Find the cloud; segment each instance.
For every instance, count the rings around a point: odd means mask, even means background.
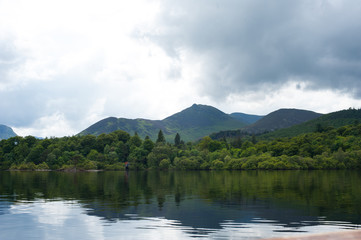
[[[304,97],[314,93],[312,102],[329,95],[335,98],[325,103],[340,101],[339,105],[333,104],[326,109],[331,111],[338,106],[356,105],[356,99],[361,97],[361,31],[361,7],[356,0],[344,1],[333,0],[323,1],[288,1],[284,0],[269,2],[249,0],[210,0],[190,1],[136,0],[129,2],[113,0],[102,1],[96,0],[85,1],[57,0],[53,1],[37,0],[31,1],[14,0],[0,2],[0,123],[15,127],[20,135],[34,134],[41,137],[71,135],[79,132],[95,122],[109,116],[132,118],[162,119],[195,103],[209,104],[227,112],[239,111],[262,114],[266,114],[278,106],[283,107],[285,96],[294,98],[284,90],[296,85],[298,99],[286,101],[294,107],[307,108],[317,111],[324,111],[325,107],[310,103],[304,104]]]
[[[12,77],[13,74],[16,70],[19,64],[20,64],[24,61],[23,60],[20,54],[16,51],[15,47],[12,43],[12,39],[9,37],[3,38],[2,39],[0,34],[0,36],[0,91],[6,88],[10,84]]]
[[[156,26],[149,33],[149,37],[166,51],[169,56],[176,58],[184,52],[191,52],[196,61],[202,63],[198,87],[205,95],[209,95],[218,100],[225,99],[230,94],[244,93],[250,91],[273,91],[288,82],[296,79],[300,82],[307,82],[310,89],[335,89],[351,93],[356,97],[361,98],[361,30],[361,5],[356,1],[289,1],[285,0],[268,2],[262,1],[239,1],[235,0],[221,1],[193,1],[165,1],[161,3],[163,7]]]
[[[357,108],[361,106],[360,101],[341,91],[312,89],[307,86],[308,85],[290,81],[271,93],[265,94],[261,92],[255,91],[242,94],[230,94],[222,105],[222,110],[229,113],[233,112],[236,109],[242,109],[243,112],[264,115],[282,108],[292,108],[310,110],[325,114],[334,111],[351,107]]]

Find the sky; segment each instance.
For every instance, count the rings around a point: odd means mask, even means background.
[[[352,107],[361,109],[361,5],[358,0],[279,0],[275,1],[253,0],[135,0],[129,1],[107,0],[0,0],[0,123],[12,127],[19,136],[53,137],[70,136],[78,133],[94,123],[109,116],[161,120],[192,105],[193,103],[211,105],[226,113],[239,112],[264,115],[281,108],[295,108],[327,113]]]

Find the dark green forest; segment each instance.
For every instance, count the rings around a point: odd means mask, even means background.
[[[199,170],[228,169],[242,170],[261,169],[276,169],[280,170],[293,169],[361,169],[361,124],[356,123],[338,128],[317,128],[311,133],[302,134],[294,137],[287,137],[262,140],[255,137],[215,140],[207,136],[194,143],[182,141],[182,136],[176,134],[172,143],[166,142],[163,134],[160,130],[156,142],[147,137],[143,139],[136,134],[132,136],[126,132],[118,130],[108,134],[102,134],[98,136],[91,135],[56,138],[37,139],[32,136],[22,137],[16,136],[0,142],[0,169],[5,170],[61,170],[65,171],[88,170],[125,170],[125,162],[129,162],[129,169],[180,169]]]

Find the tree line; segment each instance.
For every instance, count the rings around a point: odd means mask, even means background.
[[[135,133],[132,137],[129,133],[119,130],[115,131],[109,134],[78,136],[55,138],[37,139],[32,136],[22,137],[18,136],[0,141],[0,169],[5,170],[74,170],[125,170],[125,164],[129,163],[129,169],[165,169],[198,170],[227,169],[241,170],[262,169],[361,169],[361,124],[356,123],[339,128],[313,132],[290,138],[280,138],[269,140],[257,140],[255,136],[251,138],[236,138],[232,140],[214,140],[208,136],[194,143],[182,141],[180,135],[176,134],[173,143],[166,142],[161,129],[155,142],[148,137],[142,139]]]

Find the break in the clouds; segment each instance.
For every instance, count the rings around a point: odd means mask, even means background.
[[[161,119],[195,103],[209,104],[228,112],[240,112],[265,114],[283,107],[292,107],[324,112],[328,112],[350,107],[361,107],[361,5],[356,1],[321,0],[305,1],[205,0],[189,1],[135,0],[130,2],[111,0],[61,0],[48,1],[44,0],[0,0],[0,123],[14,127],[20,135],[59,136],[75,134],[104,117],[113,116],[119,117]]]

